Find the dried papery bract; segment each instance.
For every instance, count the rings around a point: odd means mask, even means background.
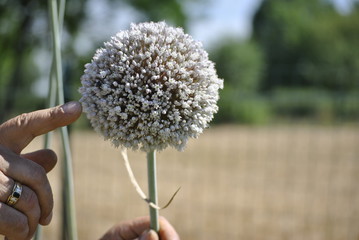
[[[103,48],[97,50],[91,62],[85,65],[85,70],[81,80],[82,86],[79,90],[82,95],[81,101],[85,112],[95,130],[103,135],[106,140],[110,140],[116,147],[120,146],[134,150],[140,149],[146,152],[148,156],[156,150],[162,150],[170,146],[182,151],[189,138],[196,138],[207,127],[213,116],[218,110],[217,103],[219,96],[218,92],[223,86],[223,80],[218,78],[213,62],[208,59],[208,55],[200,42],[196,41],[189,35],[184,33],[182,29],[168,26],[165,22],[153,23],[132,24],[130,30],[122,31],[105,43]]]

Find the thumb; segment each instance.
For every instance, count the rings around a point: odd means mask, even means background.
[[[148,230],[143,233],[142,234],[139,240],[159,240],[158,234],[153,230],[151,229],[152,230]]]
[[[80,103],[76,102],[69,102],[69,103],[59,106],[47,109],[36,111],[29,113],[22,114],[16,117],[9,120],[1,125],[0,126],[0,143],[8,148],[14,152],[18,154],[37,136],[44,134],[55,129],[59,127],[65,126],[75,121],[81,114],[81,107]]]

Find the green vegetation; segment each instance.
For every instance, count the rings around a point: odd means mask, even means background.
[[[225,79],[225,85],[220,102],[221,113],[217,117],[217,123],[222,121],[255,124],[260,124],[277,121],[294,121],[303,120],[322,123],[334,123],[340,121],[358,121],[359,109],[359,37],[359,29],[356,25],[359,21],[359,4],[354,5],[351,13],[347,15],[340,15],[329,1],[311,0],[275,0],[263,2],[254,17],[252,38],[246,42],[236,41],[223,41],[212,52],[212,58],[217,64],[219,76]]]
[[[40,69],[34,64],[41,53],[51,51],[51,41],[47,1],[7,0],[0,0],[0,51],[1,55],[0,62],[0,123],[6,119],[17,114],[45,107],[46,100],[36,95],[34,90],[34,86],[41,76]],[[80,34],[85,22],[93,17],[87,9],[88,0],[78,0],[74,1],[67,1],[66,6],[63,31],[66,39],[63,43],[62,47],[64,72],[65,96],[65,100],[75,99],[79,97],[77,91],[80,83],[79,79],[83,72],[83,66],[90,59],[93,54],[94,49],[84,54],[77,51],[75,43]],[[176,25],[185,27],[187,23],[187,17],[182,7],[185,1],[181,2],[174,0],[161,0],[151,1],[143,0],[135,1],[123,0],[140,12],[142,17],[141,21],[166,19]],[[114,0],[108,0],[104,2],[114,8],[119,8],[119,2]],[[49,64],[51,56],[44,63],[44,67],[50,68]],[[99,47],[102,43],[95,43],[90,38],[91,43]]]
[[[215,120],[218,123],[266,124],[281,121],[308,121],[322,123],[359,122],[359,27],[359,1],[354,2],[351,13],[341,15],[329,1],[315,0],[274,0],[263,1],[254,16],[253,23],[253,35],[247,40],[225,37],[217,40],[210,50],[210,57],[216,64],[219,76],[225,80],[225,89],[221,91],[220,111]],[[47,7],[45,3],[20,0],[0,1],[0,75],[0,122],[13,115],[25,111],[29,111],[45,106],[45,100],[34,93],[35,84],[43,74],[36,63],[39,53],[51,50],[48,22]],[[86,9],[86,0],[67,2],[64,24],[64,33],[66,37],[62,47],[64,68],[66,99],[78,99],[77,90],[84,63],[88,62],[93,52],[78,53],[76,46],[84,23],[92,17]],[[190,23],[185,10],[186,3],[192,1],[164,0],[149,1],[145,0],[125,0],[120,4],[127,4],[137,10],[142,21],[152,20],[156,21],[164,19],[178,26],[187,27]],[[104,3],[114,8],[119,6],[118,1],[108,0]],[[207,0],[197,0],[205,6]],[[97,46],[102,44],[91,42]]]

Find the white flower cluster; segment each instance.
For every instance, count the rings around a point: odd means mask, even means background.
[[[104,43],[104,48],[98,49],[91,62],[85,65],[85,70],[81,80],[82,86],[79,90],[82,95],[81,101],[83,109],[95,130],[100,133],[117,147],[120,145],[135,150],[139,148],[144,151],[155,150],[161,150],[170,145],[181,151],[190,137],[196,138],[208,125],[217,111],[218,90],[223,87],[223,80],[218,78],[213,63],[208,59],[208,55],[203,49],[201,43],[194,40],[180,28],[174,28],[167,25],[163,22],[155,23],[148,23],[132,24],[130,30],[120,32],[108,42]]]

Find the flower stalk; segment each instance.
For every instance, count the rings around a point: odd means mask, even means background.
[[[64,238],[71,240],[77,240],[76,219],[75,210],[74,187],[72,169],[72,160],[69,140],[68,131],[67,127],[61,127],[61,134],[64,156],[63,173],[63,188],[64,204],[63,208],[64,214],[64,218],[63,233],[67,236]],[[64,91],[63,84],[62,65],[61,50],[60,37],[60,33],[62,26],[63,17],[59,20],[59,15],[63,15],[64,6],[65,2],[63,1],[60,5],[60,14],[58,11],[58,7],[57,0],[49,0],[51,19],[52,36],[53,44],[53,51],[54,71],[54,75],[56,80],[57,94],[57,104],[64,104]]]
[[[132,183],[139,194],[150,206],[151,229],[159,232],[158,210],[157,197],[156,174],[156,151],[161,151],[168,147],[173,147],[180,151],[184,150],[186,144],[190,138],[197,138],[209,124],[218,109],[219,89],[223,89],[223,80],[218,78],[214,64],[209,58],[201,43],[195,40],[189,35],[184,33],[183,29],[169,26],[164,22],[149,22],[147,23],[132,24],[129,30],[121,31],[114,36],[101,48],[97,49],[90,63],[86,64],[81,80],[82,85],[79,90],[82,96],[80,101],[87,116],[92,126],[98,133],[102,134],[105,140],[110,140],[115,147],[121,147],[125,149],[140,150],[147,153],[148,180],[149,197],[147,199],[137,183],[130,168],[126,153],[123,149],[121,152]],[[178,189],[167,205],[171,202]]]
[[[148,178],[149,202],[153,203],[153,204],[157,205],[158,201],[157,192],[157,187],[156,166],[156,150],[152,150],[147,153],[147,164]],[[150,220],[150,228],[156,231],[157,233],[159,230],[159,223],[158,216],[159,218],[159,213],[158,209],[155,208],[150,205],[149,204]]]
[[[49,78],[49,82],[47,100],[47,107],[50,108],[55,106],[56,104],[56,93],[57,93],[55,64],[56,64],[55,58],[55,54],[53,53],[51,66]],[[66,0],[60,0],[58,10],[58,21],[57,23],[59,31],[59,35],[61,38],[61,36],[63,25]],[[51,145],[52,133],[53,132],[48,132],[50,133],[45,134],[44,143],[44,149],[49,149]],[[41,240],[42,238],[42,229],[41,225],[38,225],[34,238],[34,240]],[[51,15],[52,9],[52,4],[49,0],[48,5],[48,12],[50,13],[51,17],[57,17],[52,14]],[[51,18],[51,22],[53,21]]]

